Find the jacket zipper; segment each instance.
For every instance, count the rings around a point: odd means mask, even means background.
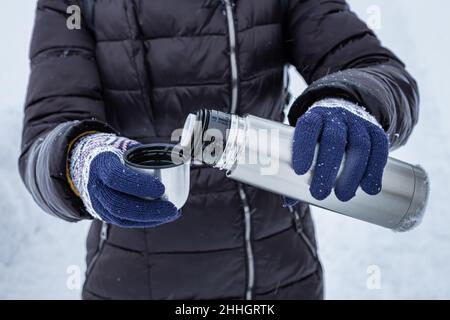
[[[308,248],[308,249],[314,258],[317,259],[317,253],[311,241],[305,233],[303,229],[302,223],[301,219],[302,220],[303,216],[301,217],[298,213],[298,211],[291,206],[287,206],[292,214],[293,214],[294,218],[294,222],[297,233],[302,239]]]
[[[234,114],[236,112],[237,108],[239,89],[238,85],[239,81],[236,48],[237,39],[234,18],[233,7],[233,3],[229,0],[222,0],[225,6],[229,35],[229,46],[230,54],[229,54],[231,70],[231,102],[230,113]]]
[[[239,80],[238,71],[236,38],[237,40],[232,0],[222,0],[225,6],[225,11],[227,19],[229,38],[229,46],[230,54],[229,54],[231,70],[231,100],[230,113],[232,114],[236,113],[239,93]],[[255,279],[255,274],[253,250],[251,240],[252,233],[251,222],[251,210],[243,186],[239,182],[238,186],[240,198],[244,208],[245,238],[245,243],[247,263],[248,275],[246,289],[246,299],[251,301],[253,294],[253,290]]]
[[[251,224],[251,212],[250,207],[248,203],[247,197],[242,184],[239,183],[238,186],[239,190],[239,194],[244,207],[245,234],[245,242],[247,262],[248,273],[246,293],[246,299],[251,301],[253,294],[253,290],[255,279],[254,261],[253,250],[251,240],[252,235]]]
[[[108,225],[106,222],[102,222],[102,224],[100,232],[99,241],[96,253],[94,255],[88,267],[87,268],[86,275],[89,276],[101,252],[105,242],[108,236]]]

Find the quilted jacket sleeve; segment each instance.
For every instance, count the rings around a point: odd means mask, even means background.
[[[19,160],[20,174],[27,188],[39,206],[47,212],[68,221],[77,221],[91,216],[85,211],[81,201],[70,188],[66,174],[67,156],[71,141],[84,133],[91,131],[113,131],[105,123],[105,110],[101,92],[101,87],[94,54],[95,42],[86,28],[70,30],[66,27],[68,5],[82,5],[75,0],[38,0],[30,53],[31,69],[25,108],[21,154]]]
[[[406,70],[404,64],[389,50],[383,46],[372,31],[351,11],[345,0],[290,0],[287,15],[286,38],[290,62],[302,75],[309,86],[293,105],[288,117],[292,125],[307,110],[312,103],[325,97],[342,97],[363,106],[375,116],[389,135],[392,148],[404,145],[418,120],[419,104],[418,88],[416,82]]]

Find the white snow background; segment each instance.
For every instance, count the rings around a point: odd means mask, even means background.
[[[445,0],[416,1],[406,0],[351,0],[350,5],[365,20],[370,19],[373,8],[381,10],[381,28],[376,31],[386,45],[395,51],[408,66],[409,71],[419,80],[422,98],[420,122],[406,147],[394,153],[393,156],[412,163],[419,163],[429,172],[432,190],[428,210],[423,223],[418,229],[406,234],[400,234],[318,209],[314,209],[321,256],[326,274],[326,298],[331,299],[399,299],[450,298],[450,216],[448,207],[450,178],[450,124],[449,52],[450,2]],[[69,224],[44,214],[35,204],[22,185],[17,170],[23,106],[28,74],[28,48],[34,16],[35,0],[2,0],[0,4],[0,251],[0,298],[78,299],[81,291],[69,289],[66,284],[68,278],[67,267],[78,264],[84,271],[84,244],[88,223]],[[366,283],[371,277],[372,265],[380,272],[380,288],[374,289]],[[303,81],[293,72],[292,90],[296,96],[304,89]]]

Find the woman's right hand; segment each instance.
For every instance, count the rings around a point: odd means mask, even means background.
[[[70,176],[73,189],[81,198],[87,210],[93,217],[120,227],[136,228],[153,227],[176,220],[181,214],[171,202],[160,199],[165,191],[165,187],[157,178],[132,169],[125,166],[122,159],[125,151],[132,146],[139,144],[135,141],[109,134],[96,133],[81,138],[75,145],[70,156]]]

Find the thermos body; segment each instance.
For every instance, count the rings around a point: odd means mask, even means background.
[[[421,167],[411,165],[407,163],[390,157],[384,172],[381,191],[378,195],[372,196],[365,193],[359,188],[354,198],[347,202],[342,202],[332,193],[324,200],[319,201],[311,196],[309,189],[313,173],[313,169],[301,176],[296,175],[292,167],[292,154],[291,150],[294,128],[286,125],[257,117],[249,115],[245,117],[246,126],[245,132],[253,131],[266,130],[275,132],[278,137],[279,146],[272,149],[268,147],[261,151],[261,141],[257,139],[245,139],[244,145],[240,151],[238,160],[227,173],[228,177],[260,188],[306,202],[310,204],[361,220],[394,230],[403,231],[411,228],[419,220],[426,203],[428,191],[428,184],[427,175]],[[248,162],[248,159],[256,159],[267,156],[276,157],[278,167],[275,174],[263,174],[260,164]],[[316,167],[314,162],[311,168]]]
[[[389,158],[383,175],[382,188],[379,194],[372,196],[365,193],[359,188],[354,198],[346,202],[339,201],[333,193],[324,200],[319,201],[311,196],[309,189],[315,165],[315,160],[308,173],[300,176],[295,173],[292,167],[292,141],[295,128],[284,124],[250,115],[241,117],[212,110],[203,110],[195,115],[190,115],[186,121],[183,131],[181,144],[186,145],[195,134],[207,135],[208,130],[213,129],[223,133],[223,141],[219,138],[211,139],[217,144],[223,144],[224,148],[223,152],[213,166],[226,171],[229,178],[275,193],[295,199],[351,217],[377,225],[398,231],[407,231],[420,223],[426,206],[429,190],[429,185],[426,172],[419,166],[415,166],[393,158]],[[204,148],[205,145],[203,141],[200,148],[198,143],[191,148],[194,160]],[[268,171],[259,159],[269,159],[276,167]],[[265,139],[261,139],[262,132]]]

